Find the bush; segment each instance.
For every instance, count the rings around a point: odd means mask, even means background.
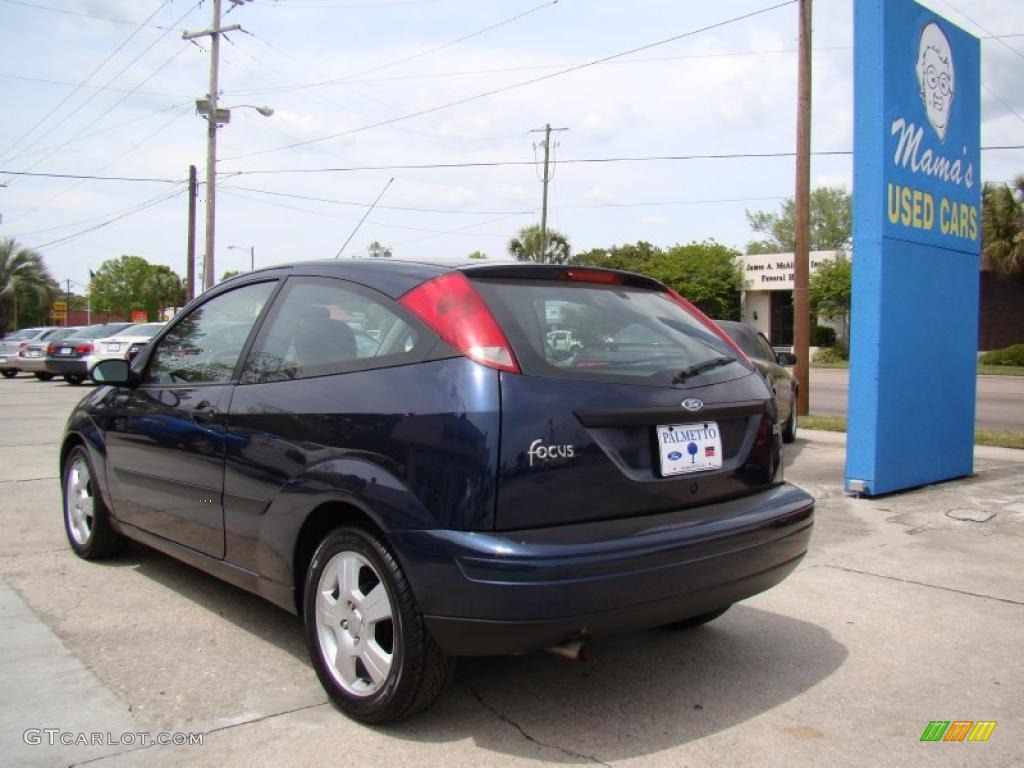
[[[817,347],[833,347],[836,343],[836,330],[828,326],[813,325],[810,330],[810,345]]]
[[[827,347],[819,349],[812,358],[812,362],[817,363],[836,363],[843,362],[848,360],[848,350],[843,347],[835,346],[837,347]]]
[[[1005,348],[988,352],[982,355],[979,360],[979,363],[987,365],[1024,366],[1024,343],[1018,343]]]

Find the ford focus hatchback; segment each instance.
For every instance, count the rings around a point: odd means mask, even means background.
[[[451,677],[453,657],[573,648],[592,634],[665,626],[688,627],[711,620],[734,603],[781,582],[808,549],[814,500],[782,479],[781,445],[773,396],[742,352],[684,299],[652,279],[622,272],[543,265],[446,266],[372,260],[299,264],[241,275],[194,299],[133,361],[107,360],[92,373],[100,384],[72,412],[60,453],[65,526],[72,549],[85,559],[110,556],[132,538],[253,592],[302,617],[312,664],[334,703],[349,715],[371,723],[402,719],[432,704]],[[574,340],[572,351],[552,342],[555,330]]]

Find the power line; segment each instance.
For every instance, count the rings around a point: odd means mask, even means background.
[[[388,2],[366,3],[333,3],[313,4],[311,0],[305,0],[306,4],[290,2],[284,2],[280,0],[253,0],[257,5],[293,9],[347,9],[366,8],[373,9],[398,6],[420,5],[437,3],[442,0],[392,0]]]
[[[378,204],[376,208],[406,212],[441,214],[476,215],[517,215],[535,213],[535,209],[530,210],[500,211],[485,211],[430,208]],[[312,196],[295,194],[256,188],[231,185],[233,186],[222,188],[257,193],[272,196],[338,205],[343,205],[364,208],[369,207],[369,203],[342,200]]]
[[[309,145],[414,118],[430,114],[494,95],[547,80],[646,50],[745,20],[794,4],[797,0],[785,0],[785,2],[770,6],[667,38],[587,62],[562,70],[466,97],[461,99],[381,121],[328,135],[291,144],[223,158],[224,161],[235,160]]]
[[[32,135],[35,130],[44,123],[66,103],[134,38],[143,28],[142,24],[148,23],[153,18],[172,1],[164,0],[156,10],[133,30],[129,36],[68,94],[36,123],[4,150],[0,154],[0,159],[4,159],[11,151],[15,147],[28,136]]]
[[[185,191],[185,187],[177,190],[163,193],[137,206],[132,210],[114,217],[101,223],[72,234],[40,244],[31,246],[35,250],[62,245],[135,214],[153,207],[176,197]]]
[[[61,173],[51,173],[5,170],[0,170],[0,174],[15,176],[66,179],[81,179],[105,181],[154,183],[182,183],[182,179],[174,179],[146,177],[103,176],[97,175]]]
[[[170,30],[171,28],[163,26],[128,20],[104,16],[80,11],[76,11],[48,6],[36,3],[27,2],[26,0],[2,0],[2,2],[42,10],[63,14],[89,18],[125,25],[137,26],[146,28],[162,30]]]
[[[996,36],[988,29],[969,16],[962,10],[952,3],[945,0],[939,0],[945,5],[955,11],[965,19],[986,33],[990,38],[994,39],[1001,45],[1018,57],[1024,59],[1024,53],[1014,48],[1004,41],[1000,36]]]
[[[133,92],[142,95],[156,96],[176,98],[184,98],[187,94],[152,91],[135,90],[124,88],[108,87],[88,85],[80,85],[72,81],[61,80],[4,73],[0,73],[0,78],[18,80],[37,83],[66,86],[78,86],[84,89],[126,93]]]

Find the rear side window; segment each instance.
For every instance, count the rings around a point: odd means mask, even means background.
[[[490,307],[508,337],[524,374],[586,380],[601,380],[670,387],[679,371],[717,359],[719,363],[692,378],[732,378],[746,370],[726,343],[661,291],[615,285],[602,285],[565,281],[476,279],[473,283]]]
[[[242,383],[261,383],[303,378],[411,363],[423,359],[426,342],[421,333],[401,316],[394,302],[357,285],[333,278],[291,278],[277,300],[256,342],[242,378]]]

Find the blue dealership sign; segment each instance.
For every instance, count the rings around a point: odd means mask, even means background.
[[[976,372],[980,230],[980,48],[978,39],[911,0],[855,0],[854,256],[846,488],[876,495],[972,473]]]

